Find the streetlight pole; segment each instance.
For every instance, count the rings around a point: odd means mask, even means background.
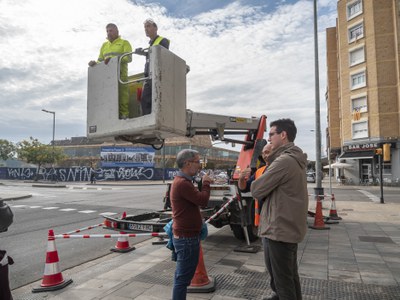
[[[52,162],[52,167],[54,168],[55,152],[55,113],[56,115],[55,111],[51,111],[44,109],[42,109],[43,112],[53,114],[53,124],[52,141]],[[53,171],[52,178],[54,182],[54,170]]]
[[[319,71],[318,48],[318,29],[317,20],[318,22],[317,13],[317,0],[314,0],[314,49],[315,71],[315,136],[316,144],[315,142],[316,158],[316,162],[315,166],[316,170],[316,182],[315,195],[323,195],[321,167],[321,136],[320,113],[320,108],[319,85]]]

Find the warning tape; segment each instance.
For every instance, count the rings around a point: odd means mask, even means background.
[[[212,219],[215,219],[218,215],[222,213],[225,208],[232,202],[233,202],[235,198],[230,198],[230,200],[225,204],[213,215],[208,218],[205,222],[205,223],[209,223]]]
[[[324,194],[319,195],[315,194],[308,194],[308,196],[321,197],[334,197],[333,193],[332,195]]]
[[[85,238],[83,239],[92,238],[109,238],[130,237],[150,236],[155,237],[163,237],[167,235],[166,233],[153,232],[151,233],[147,233],[127,234],[96,234],[88,235],[90,234],[82,235],[77,235],[63,234],[55,235],[54,238],[59,239],[80,238]]]
[[[99,224],[93,225],[79,229],[77,229],[77,230],[64,233],[61,235],[67,235],[75,233],[77,233],[87,230],[93,229],[97,227],[100,227],[104,225],[105,224],[101,223]]]

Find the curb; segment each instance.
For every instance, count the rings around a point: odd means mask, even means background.
[[[18,196],[9,196],[4,198],[0,197],[1,200],[3,201],[18,200],[23,199],[30,198],[33,196],[30,194],[26,195]]]
[[[40,187],[55,188],[64,188],[68,187],[64,184],[32,184],[32,187]]]

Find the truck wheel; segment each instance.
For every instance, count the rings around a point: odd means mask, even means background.
[[[232,230],[235,237],[240,240],[245,241],[245,237],[243,229],[241,225],[239,224],[230,224]],[[253,226],[247,226],[247,230],[249,238],[249,241],[252,242],[256,241],[258,239],[257,232],[257,228]]]

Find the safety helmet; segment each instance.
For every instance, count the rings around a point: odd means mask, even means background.
[[[8,227],[12,224],[13,220],[13,214],[10,207],[0,199],[0,232],[2,232],[7,231]]]

